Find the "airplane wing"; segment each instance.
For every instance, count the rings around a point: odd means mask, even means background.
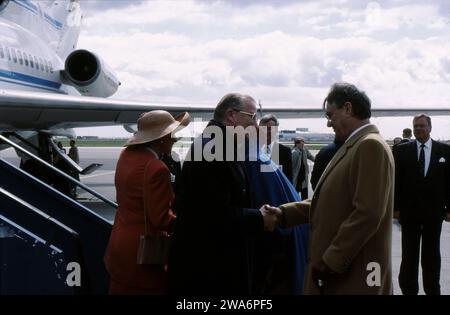
[[[157,109],[163,109],[175,114],[186,111],[190,113],[192,117],[200,117],[205,120],[211,120],[215,104],[210,106],[198,105],[174,104],[155,104],[143,102],[123,101],[115,99],[35,92],[8,90],[0,90],[0,130],[9,131],[21,129],[28,130],[64,129],[82,127],[135,124],[139,116],[144,112]],[[450,115],[450,107],[440,108],[372,108],[372,114],[376,117],[399,116],[412,116],[419,113],[426,113],[431,116],[442,115]],[[314,118],[323,117],[323,112],[320,105],[314,108],[292,107],[266,107],[262,109],[263,113],[272,113],[281,118]]]
[[[166,110],[174,114],[186,111],[192,113],[194,117],[201,117],[210,118],[212,114],[212,107],[208,108],[192,105],[179,105],[155,104],[142,102],[122,101],[113,99],[49,93],[8,90],[0,90],[0,127],[2,131],[22,129],[42,130],[115,125],[128,124],[135,124],[139,116],[144,112],[159,109]]]

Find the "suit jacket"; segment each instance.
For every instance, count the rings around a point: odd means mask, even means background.
[[[305,285],[305,294],[319,294],[319,290],[313,282],[311,273],[312,267],[322,260],[338,274],[326,283],[324,289],[325,294],[392,294],[391,247],[393,205],[394,201],[394,160],[390,149],[373,124],[358,132],[342,146],[331,161],[320,179],[312,198],[298,203],[292,203],[281,206],[284,214],[284,221],[286,226],[310,222],[310,260],[308,264]],[[379,267],[379,286],[369,286],[366,279],[370,277],[371,262],[376,262]]]
[[[292,151],[291,155],[293,164],[293,180],[292,182],[295,187],[297,186],[297,182],[302,162],[304,166],[304,179],[301,184],[302,184],[302,188],[308,188],[309,166],[307,160],[309,159],[313,161],[314,161],[314,158],[307,148],[303,148],[303,150],[300,150],[296,148],[295,147]]]
[[[400,219],[402,222],[431,220],[442,220],[445,215],[445,211],[450,212],[450,204],[449,200],[450,196],[450,146],[433,140],[432,144],[429,168],[425,178],[420,174],[416,141],[406,143],[395,146],[393,150],[396,164],[396,174],[395,209],[400,212]]]
[[[203,149],[212,139],[203,135],[194,141],[188,154],[189,160],[185,160],[177,187],[174,209],[177,214],[177,221],[175,225],[169,257],[169,289],[171,293],[181,295],[198,295],[247,294],[251,293],[252,252],[255,234],[263,232],[264,226],[262,216],[258,209],[250,209],[250,189],[243,162],[214,160],[208,161],[204,159],[196,160],[192,158],[199,141]],[[212,120],[208,126],[217,126],[225,133],[225,127]],[[223,143],[225,153],[226,143],[224,138]]]
[[[122,151],[117,164],[115,178],[115,183],[117,195],[118,208],[109,242],[104,259],[106,267],[112,278],[121,285],[133,288],[156,289],[165,289],[167,285],[167,274],[161,266],[136,265],[139,237],[145,233],[144,210],[147,216],[148,233],[153,234],[159,231],[169,231],[175,218],[171,210],[171,204],[173,200],[173,194],[171,186],[169,170],[163,162],[155,158],[154,154],[145,150],[128,148]]]
[[[291,183],[293,178],[292,162],[291,149],[288,147],[284,145],[274,141],[271,154],[271,158],[274,162],[275,164],[280,165],[282,166],[282,170],[285,175],[289,180]]]

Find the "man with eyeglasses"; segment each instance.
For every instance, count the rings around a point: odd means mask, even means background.
[[[346,141],[330,162],[319,180],[312,198],[305,201],[285,204],[277,208],[273,207],[267,208],[279,215],[282,226],[287,227],[303,223],[310,223],[310,259],[308,264],[304,290],[306,294],[392,294],[391,240],[392,236],[392,221],[394,198],[394,161],[390,148],[381,136],[376,126],[370,123],[371,109],[370,101],[366,94],[350,83],[335,83],[322,104],[328,119],[327,124],[335,130],[336,138]]]
[[[253,113],[241,110],[236,109],[232,109],[235,111],[242,114],[249,116],[252,120],[256,120],[256,115],[257,113],[255,112]]]
[[[255,236],[267,230],[272,231],[278,221],[275,215],[266,211],[264,205],[259,209],[252,208],[250,180],[245,170],[245,159],[241,161],[236,159],[236,154],[227,155],[230,146],[226,143],[237,141],[231,149],[235,150],[246,142],[246,138],[237,136],[232,132],[246,127],[256,135],[256,102],[251,96],[231,92],[221,99],[214,112],[214,119],[209,122],[202,135],[194,141],[184,163],[177,187],[174,208],[177,215],[168,262],[169,278],[169,290],[172,294],[208,296],[250,294],[252,290],[252,252]],[[201,158],[196,160],[195,150],[199,142],[203,151]],[[214,159],[206,158],[204,150],[213,147]],[[227,160],[230,155],[234,160]]]

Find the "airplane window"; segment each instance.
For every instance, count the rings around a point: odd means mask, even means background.
[[[28,67],[29,65],[28,59],[28,55],[25,53],[23,53],[23,54],[25,65],[26,66]]]
[[[44,59],[45,71],[48,72],[49,72],[48,61]]]
[[[11,50],[14,63],[17,63],[17,56],[15,51],[12,47]]]
[[[35,67],[38,71],[39,69],[39,64],[37,59],[36,56],[33,56],[35,65]]]
[[[17,50],[17,53],[20,66],[21,65],[23,65],[23,58],[22,54],[20,50]]]
[[[4,46],[0,46],[0,57],[3,59],[5,57],[3,47]]]
[[[42,58],[39,57],[40,70],[41,69],[43,71],[45,71]]]
[[[53,73],[53,66],[51,61],[49,62],[50,72]]]
[[[34,65],[33,58],[30,54],[29,56],[30,60],[30,64],[31,68],[34,68]]]
[[[7,59],[11,61],[11,55],[8,47],[5,47],[7,57],[9,58]]]

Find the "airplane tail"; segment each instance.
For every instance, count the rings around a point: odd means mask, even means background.
[[[49,0],[43,1],[21,0],[0,0],[0,17],[8,20],[20,26],[39,37],[50,47],[55,51],[62,60],[65,60],[69,53],[76,49],[82,20],[82,14],[79,0]]]
[[[58,41],[55,50],[63,61],[72,51],[76,49],[81,26],[82,16],[79,0],[55,0],[52,1],[44,14],[44,19],[46,19],[49,24],[54,26],[55,30],[57,30],[59,35]]]

